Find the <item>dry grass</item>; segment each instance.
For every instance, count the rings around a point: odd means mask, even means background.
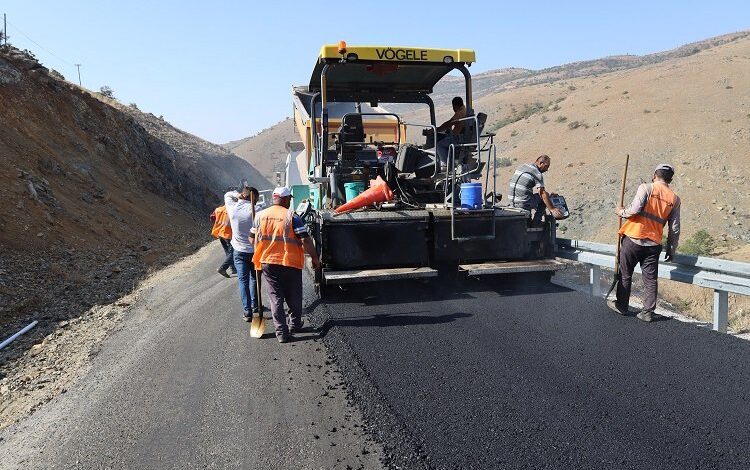
[[[708,323],[713,323],[713,290],[668,280],[659,280],[659,297],[674,305],[682,313]],[[729,294],[729,329],[736,333],[745,333],[750,332],[750,297],[734,294]]]

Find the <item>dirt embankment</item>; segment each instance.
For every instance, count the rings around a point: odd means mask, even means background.
[[[176,129],[164,121],[71,84],[37,62],[32,55],[9,47],[0,51],[0,229],[0,336],[5,337],[33,319],[41,322],[34,332],[0,353],[2,367],[62,321],[76,318],[96,304],[105,304],[125,295],[144,274],[191,252],[209,240],[208,212],[218,205],[224,189],[242,177],[259,186],[268,184],[254,168],[228,151]]]

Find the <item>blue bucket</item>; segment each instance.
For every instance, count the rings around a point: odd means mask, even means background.
[[[356,181],[354,182],[349,182],[344,184],[346,202],[350,201],[365,190],[365,181]]]
[[[460,192],[459,196],[461,203],[461,208],[470,210],[477,209],[481,209],[483,204],[482,201],[482,187],[481,183],[462,183],[460,187]]]

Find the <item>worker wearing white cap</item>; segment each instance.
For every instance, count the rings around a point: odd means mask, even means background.
[[[262,270],[263,280],[268,289],[269,301],[278,342],[285,343],[290,340],[290,334],[300,330],[303,326],[302,313],[302,273],[305,251],[311,258],[312,264],[315,269],[319,268],[320,264],[316,249],[301,218],[289,210],[291,202],[291,191],[286,187],[276,187],[272,195],[273,205],[259,213],[255,221],[251,234],[255,244],[253,259],[256,270]],[[284,306],[285,300],[289,308],[289,318],[285,315]]]
[[[655,168],[651,184],[641,184],[630,206],[626,208],[618,207],[614,210],[617,215],[628,220],[622,226],[619,233],[622,237],[619,264],[620,277],[617,284],[616,302],[609,302],[610,307],[622,314],[627,314],[631,289],[632,275],[636,265],[640,263],[644,288],[643,310],[636,315],[639,319],[648,322],[652,321],[657,297],[658,262],[662,247],[662,233],[665,225],[669,224],[665,261],[671,261],[678,245],[680,229],[680,199],[669,186],[674,175],[674,169],[670,164],[662,163]]]

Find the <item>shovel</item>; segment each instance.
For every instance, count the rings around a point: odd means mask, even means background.
[[[256,338],[262,338],[265,332],[265,320],[263,310],[261,284],[261,279],[262,271],[258,270],[256,273],[256,280],[257,302],[259,313],[259,317],[253,317],[251,322],[250,329],[251,337]],[[253,223],[254,225],[256,216],[255,207],[256,203],[255,199],[251,194],[251,205],[252,203],[251,211]],[[254,265],[252,269],[255,269]]]
[[[266,323],[263,310],[261,287],[261,277],[262,271],[256,271],[257,305],[258,303],[259,316],[252,319],[250,329],[251,338],[262,338],[265,332]]]
[[[619,234],[619,230],[622,225],[622,217],[618,217],[618,241],[616,246],[615,267],[615,272],[613,281],[605,297],[607,300],[620,279],[619,261],[620,255],[620,248],[622,239],[622,235]],[[629,154],[626,154],[626,158],[624,171],[621,184],[620,201],[619,205],[620,207],[624,206],[624,196],[629,160]]]

